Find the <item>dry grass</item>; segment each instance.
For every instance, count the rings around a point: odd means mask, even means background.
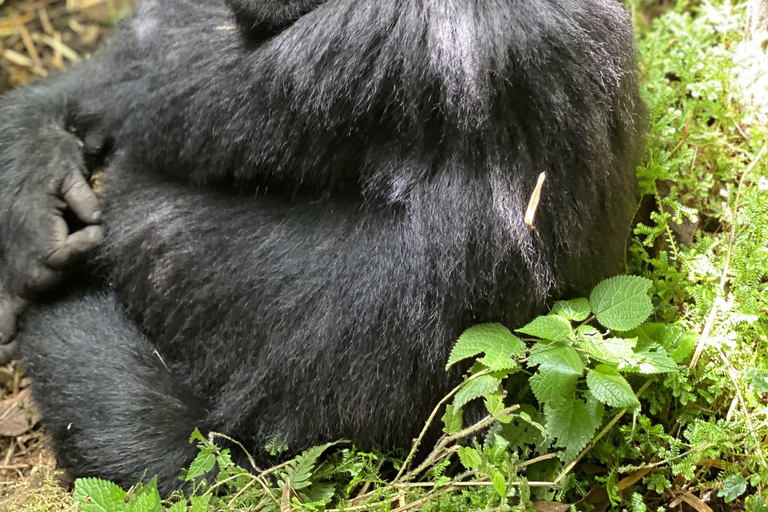
[[[0,0],[0,93],[25,84],[37,78],[49,76],[86,57],[102,44],[111,34],[116,21],[136,0]]]

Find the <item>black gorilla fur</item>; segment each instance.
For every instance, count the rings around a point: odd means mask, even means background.
[[[106,135],[111,150],[103,200],[105,235],[97,259],[109,285],[30,310],[18,334],[48,431],[57,443],[60,460],[75,476],[98,475],[128,486],[146,474],[159,474],[164,493],[176,486],[178,469],[196,454],[187,439],[194,428],[224,432],[244,442],[263,462],[265,440],[278,434],[292,450],[343,437],[365,447],[407,447],[438,400],[460,377],[443,369],[451,346],[463,329],[478,322],[495,321],[518,327],[558,295],[587,292],[599,279],[620,270],[633,202],[641,113],[636,84],[632,28],[617,0],[356,0],[298,1],[153,0],[140,6],[106,50],[66,74],[9,94],[0,105],[0,275],[9,293],[35,277],[36,254],[25,252],[34,236],[33,210],[38,193],[60,171],[84,166],[77,141],[93,133]],[[548,173],[534,231],[523,223],[523,214],[540,172]],[[247,33],[233,29],[233,8]]]

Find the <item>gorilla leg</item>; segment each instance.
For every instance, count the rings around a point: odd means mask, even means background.
[[[187,386],[178,381],[155,353],[152,346],[124,316],[113,296],[102,293],[91,293],[65,299],[54,304],[33,307],[24,318],[24,327],[19,336],[25,359],[34,382],[34,397],[45,419],[46,429],[57,445],[59,460],[73,477],[95,476],[112,480],[127,488],[145,476],[150,478],[157,473],[161,492],[166,495],[178,486],[179,467],[187,466],[196,454],[196,448],[187,441],[195,427],[204,428],[206,412],[204,405]]]

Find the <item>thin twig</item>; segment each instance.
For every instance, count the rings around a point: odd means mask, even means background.
[[[410,465],[420,445],[428,430],[442,406],[464,387],[465,384],[488,373],[488,371],[481,371],[474,375],[457,386],[446,395],[435,407],[426,422],[422,430],[416,439],[409,453],[397,474],[393,482],[397,482],[403,475]]]
[[[254,470],[259,473],[263,473],[263,471],[256,465],[254,460],[248,450],[238,441],[224,434],[215,432],[209,432],[209,441],[212,443],[213,438],[219,437],[227,440],[233,443],[239,447],[245,454],[249,462]]]
[[[710,335],[717,314],[718,304],[718,298],[724,301],[725,290],[725,286],[727,282],[732,252],[736,237],[737,219],[737,212],[745,179],[751,172],[766,153],[767,146],[763,146],[759,152],[746,169],[740,179],[734,204],[732,211],[732,220],[726,257],[719,285],[718,296],[715,300],[709,315],[700,339],[698,343],[689,367],[693,369],[696,365],[701,355],[709,340]]]
[[[741,403],[749,429],[756,447],[758,455],[764,468],[767,465],[760,448],[763,444],[759,441],[755,432],[754,426],[747,410],[747,405],[741,392],[740,387],[736,378],[736,371],[732,364],[725,356],[718,346],[717,351],[722,361],[728,368],[728,373],[733,383],[738,398]]]
[[[489,426],[500,417],[507,415],[521,407],[516,404],[502,410],[498,413],[487,417],[479,422],[466,429],[456,434],[449,436],[444,436],[437,444],[429,456],[413,471],[403,476],[403,480],[408,481],[420,473],[425,469],[434,463],[434,462],[448,444],[471,435]]]

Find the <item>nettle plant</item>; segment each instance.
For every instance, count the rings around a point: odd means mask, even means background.
[[[627,411],[638,412],[641,405],[638,397],[658,375],[679,372],[677,363],[691,354],[698,339],[674,326],[645,322],[653,310],[648,292],[652,282],[639,276],[619,276],[601,282],[588,298],[557,302],[548,315],[541,316],[515,332],[532,338],[520,338],[500,324],[481,324],[463,332],[452,351],[446,368],[474,359],[464,381],[438,403],[405,460],[343,448],[333,453],[334,442],[313,448],[272,469],[248,471],[234,464],[229,449],[220,449],[213,441],[220,436],[243,449],[236,440],[212,432],[206,439],[196,430],[189,442],[196,442],[201,452],[181,477],[193,486],[187,498],[177,493],[166,505],[171,512],[243,509],[324,511],[343,509],[390,510],[395,499],[407,510],[418,504],[423,511],[458,511],[489,507],[526,506],[539,494],[531,488],[556,489],[578,461]],[[154,480],[128,494],[112,483],[94,479],[77,480],[74,499],[84,504],[84,512],[161,512],[163,508]],[[443,434],[422,462],[412,468],[418,448],[443,408]],[[512,390],[516,399],[524,397],[528,385],[540,406],[509,404]],[[607,407],[618,411],[598,434]],[[384,478],[380,471],[386,464],[397,469],[397,476]],[[638,376],[646,376],[636,392],[629,382]],[[465,410],[479,419],[466,427]],[[477,415],[479,409],[477,400],[482,398],[487,414]],[[457,456],[463,469],[454,463]]]
[[[619,276],[605,280],[596,286],[589,297],[557,302],[548,315],[538,317],[515,332],[532,337],[533,344],[529,349],[524,341],[500,324],[483,324],[468,329],[459,339],[450,356],[448,367],[466,359],[482,355],[469,370],[468,378],[457,390],[443,418],[446,435],[456,434],[461,428],[463,408],[471,400],[483,397],[488,412],[493,416],[504,410],[505,378],[525,370],[533,375],[527,381],[540,406],[541,412],[530,406],[524,406],[512,414],[497,418],[499,424],[490,431],[486,447],[501,442],[509,449],[518,450],[527,445],[536,453],[544,453],[552,447],[560,449],[559,456],[564,463],[573,462],[590,441],[595,442],[627,411],[637,411],[640,407],[639,395],[652,383],[654,375],[679,372],[678,363],[691,354],[697,343],[696,335],[670,325],[645,322],[654,310],[648,293],[652,281],[638,276]],[[459,448],[462,463],[469,468],[476,469],[479,446]],[[620,410],[616,418],[596,437],[597,429],[601,426],[606,407]],[[649,377],[636,392],[626,378],[639,375]],[[566,475],[567,469],[556,482]]]

